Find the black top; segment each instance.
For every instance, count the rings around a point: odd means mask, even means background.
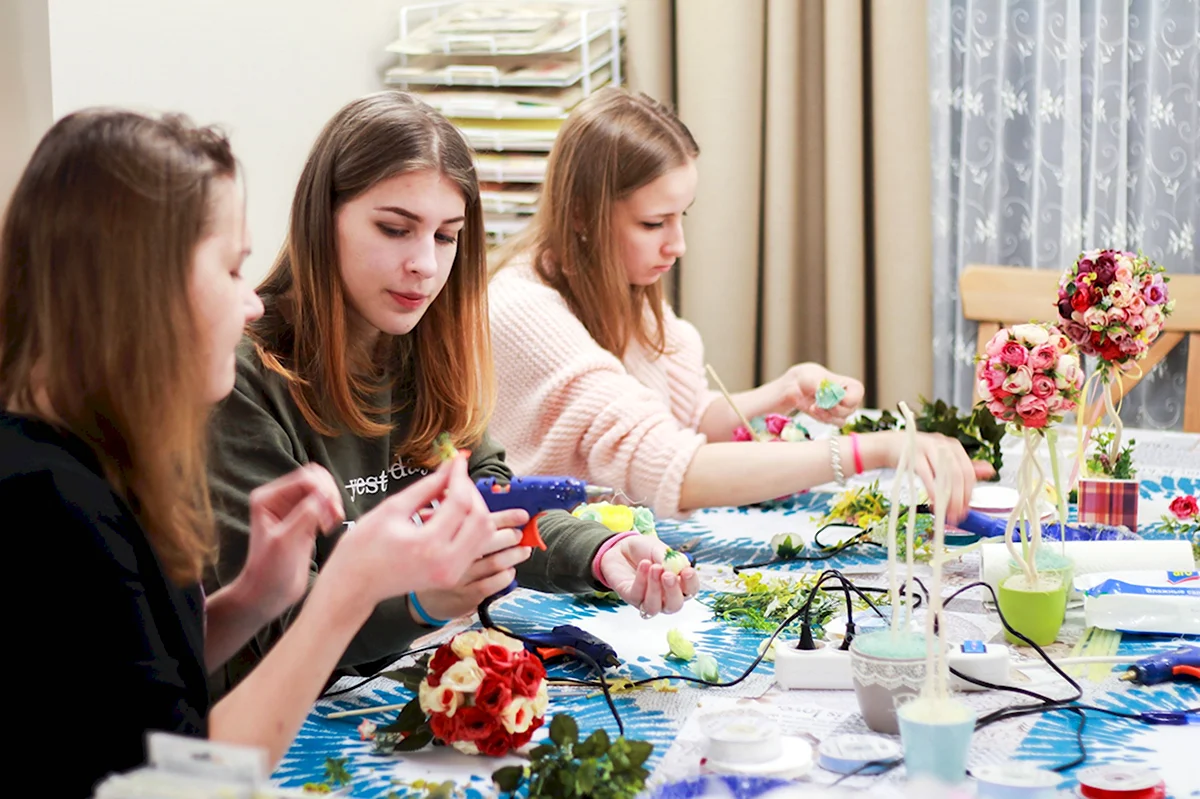
[[[30,776],[56,796],[90,796],[93,785],[106,775],[135,768],[145,761],[145,735],[151,729],[204,737],[209,701],[204,664],[204,598],[199,586],[180,589],[168,579],[144,531],[126,503],[110,487],[93,452],[83,441],[42,422],[0,412],[0,534],[8,550],[3,606],[11,624],[6,646],[9,674],[5,716],[23,740],[17,756]]]

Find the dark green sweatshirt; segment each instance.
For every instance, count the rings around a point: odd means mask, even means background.
[[[252,490],[305,464],[316,463],[326,468],[342,488],[347,527],[355,522],[389,495],[397,493],[427,473],[392,457],[407,431],[409,406],[398,387],[392,398],[394,430],[387,438],[363,439],[347,434],[329,438],[313,431],[295,405],[281,376],[266,369],[247,338],[238,348],[236,385],[232,393],[217,409],[211,425],[210,450],[210,488],[220,539],[220,556],[210,588],[230,583],[245,562],[249,538],[249,495]],[[548,549],[534,550],[530,559],[517,568],[519,583],[535,590],[560,593],[578,593],[605,589],[593,578],[591,564],[601,545],[613,534],[603,526],[557,510],[539,519],[539,527]],[[380,604],[344,653],[339,664],[348,674],[378,666],[379,662],[408,649],[413,640],[428,631],[413,621],[403,596]],[[298,605],[260,632],[246,649],[232,660],[223,679],[215,674],[214,688],[218,693],[236,681],[267,652],[299,610]],[[487,437],[470,453],[469,468],[472,478],[512,478],[501,447]],[[342,531],[316,539],[311,568],[313,578],[336,546]]]

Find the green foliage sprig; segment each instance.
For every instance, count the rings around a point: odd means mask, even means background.
[[[1132,439],[1128,440],[1114,460],[1111,456],[1114,432],[1102,432],[1096,434],[1093,440],[1093,448],[1086,461],[1086,467],[1089,476],[1121,480],[1131,480],[1136,478],[1136,470],[1133,465],[1132,458],[1136,440]]]
[[[644,766],[653,751],[652,743],[621,738],[612,741],[603,729],[597,729],[580,743],[577,723],[571,716],[560,714],[552,718],[549,729],[549,741],[531,749],[529,766],[506,766],[493,773],[493,780],[500,792],[511,797],[527,784],[530,799],[538,797],[608,799],[632,799],[642,792],[649,772]]]
[[[915,418],[918,430],[922,432],[939,433],[958,440],[973,460],[984,460],[990,463],[998,475],[1003,462],[1001,445],[1005,432],[1003,427],[987,409],[981,405],[966,413],[942,400],[930,401],[920,396],[921,409]],[[885,410],[877,420],[861,415],[841,428],[842,434],[875,432],[898,429],[903,426],[900,418]]]

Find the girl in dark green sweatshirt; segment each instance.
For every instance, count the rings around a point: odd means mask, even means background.
[[[381,502],[436,466],[435,437],[447,431],[458,448],[468,450],[471,478],[511,478],[502,448],[485,431],[495,397],[487,315],[485,234],[478,186],[470,151],[460,133],[441,115],[409,94],[388,91],[351,102],[326,125],[311,151],[293,200],[288,239],[259,291],[266,309],[237,352],[237,384],[212,421],[210,488],[221,537],[221,555],[214,579],[218,585],[232,581],[245,561],[251,493],[255,488],[308,462],[326,467],[342,488],[348,528]],[[490,554],[476,562],[458,588],[412,595],[380,604],[340,659],[342,668],[359,673],[385,665],[426,629],[465,614],[516,578],[532,589],[554,592],[615,591],[647,616],[676,610],[699,589],[698,575],[688,567],[677,575],[661,565],[667,548],[653,537],[613,533],[601,525],[553,511],[539,520],[546,551],[518,547],[523,511],[493,514],[497,529]],[[230,680],[262,658],[290,621],[296,607],[263,630],[230,669]],[[311,567],[314,577],[337,544],[337,534],[316,541]]]

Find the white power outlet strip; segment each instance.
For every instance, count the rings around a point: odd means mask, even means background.
[[[1013,684],[1010,672],[1010,649],[1002,644],[983,643],[978,641],[968,641],[952,645],[947,653],[947,662],[950,667],[963,674],[999,686],[1007,686]],[[983,691],[988,689],[960,679],[952,674],[950,678],[950,689],[961,691]]]
[[[800,650],[796,648],[797,640],[779,641],[775,647],[775,665],[776,683],[782,688],[792,690],[853,690],[853,682],[849,652],[838,649],[839,644],[817,641],[815,650]],[[963,674],[995,685],[1006,686],[1012,683],[1010,672],[1010,649],[1002,644],[984,644],[980,642],[966,642],[952,645],[947,655],[948,666]],[[950,675],[950,688],[960,691],[978,691],[989,690]]]
[[[796,648],[797,640],[779,641],[775,647],[775,671],[777,684],[783,689],[852,690],[853,686],[849,652],[837,649],[835,644],[818,641],[814,650],[800,650]]]

